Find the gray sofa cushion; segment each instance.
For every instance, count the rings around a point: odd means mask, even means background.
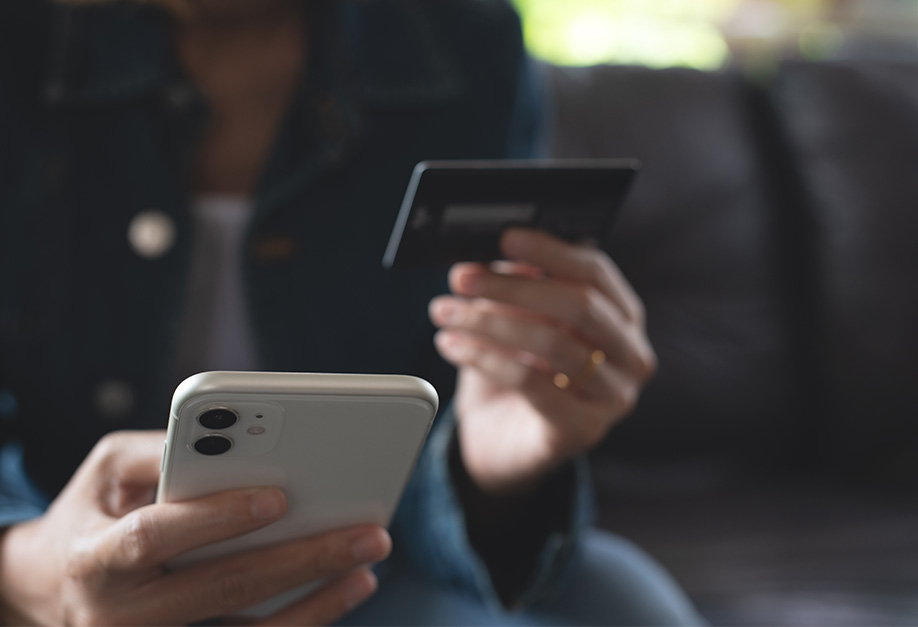
[[[817,229],[814,249],[819,277],[820,324],[818,341],[822,374],[823,414],[815,417],[830,464],[855,474],[918,482],[918,196],[918,64],[849,62],[842,64],[788,64],[771,91],[775,109],[785,128],[793,164],[800,173],[808,204]]]
[[[799,424],[794,347],[784,305],[775,222],[745,104],[746,90],[736,76],[689,71],[604,66],[589,68],[545,68],[555,100],[551,154],[558,157],[637,157],[645,166],[607,242],[609,251],[646,303],[650,336],[661,361],[658,375],[645,391],[636,413],[613,432],[605,445],[606,458],[635,460],[697,458],[748,461],[785,454]]]

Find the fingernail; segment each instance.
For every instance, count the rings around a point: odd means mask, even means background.
[[[447,332],[440,332],[435,335],[434,340],[439,351],[447,357],[454,359],[461,359],[463,350],[462,344],[459,339],[455,334]]]
[[[467,293],[475,293],[479,291],[482,285],[483,277],[477,273],[471,273],[460,276],[458,283],[458,287],[460,291]]]
[[[359,535],[352,543],[352,553],[355,559],[361,563],[372,563],[380,561],[385,558],[388,554],[390,543],[387,535],[375,531]]]
[[[378,580],[372,572],[367,570],[363,576],[354,576],[347,584],[344,593],[344,597],[348,607],[352,609],[364,602],[375,592],[378,586]]]
[[[265,521],[273,520],[281,517],[286,509],[286,497],[279,489],[261,490],[252,498],[251,505],[252,516],[258,520]]]
[[[464,316],[464,308],[453,301],[443,300],[434,303],[434,316],[440,323],[450,325],[455,325],[460,323]]]

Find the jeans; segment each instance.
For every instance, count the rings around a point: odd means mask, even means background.
[[[496,611],[474,598],[424,579],[402,562],[389,565],[379,573],[380,588],[376,595],[336,624],[341,625],[689,625],[703,625],[704,621],[671,577],[647,555],[628,541],[604,531],[592,529],[585,535],[582,553],[565,585],[554,594],[521,611],[509,612]]]

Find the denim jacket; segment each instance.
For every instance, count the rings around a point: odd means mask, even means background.
[[[207,117],[207,103],[184,77],[171,51],[167,17],[150,4],[121,3],[67,8],[40,0],[5,0],[0,7],[0,434],[4,447],[0,463],[0,525],[34,517],[57,494],[96,441],[111,429],[164,428],[171,394],[182,375],[173,368],[191,244],[189,167]],[[386,271],[380,261],[412,168],[423,159],[530,157],[540,120],[538,87],[524,54],[517,17],[505,2],[493,0],[311,2],[310,65],[259,179],[242,259],[246,298],[261,366],[265,370],[416,374],[435,384],[446,408],[437,421],[395,521],[394,536],[421,569],[498,604],[488,563],[471,548],[448,465],[454,422],[449,402],[456,375],[434,351],[426,303],[446,290],[444,270]],[[538,598],[561,576],[590,508],[582,467],[566,501],[564,525],[549,535],[517,601]],[[159,225],[157,246],[140,248],[131,230],[145,220]]]

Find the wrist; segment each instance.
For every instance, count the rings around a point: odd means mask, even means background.
[[[32,555],[28,548],[32,543],[32,536],[40,519],[16,524],[4,529],[0,535],[0,623],[7,625],[32,625],[45,623],[50,624],[53,620],[42,620],[42,614],[47,612],[50,600],[48,588],[35,580],[35,573],[22,571],[27,566],[31,568],[41,558]]]
[[[576,480],[573,464],[567,464],[541,477],[521,491],[493,493],[485,491],[472,479],[463,463],[460,442],[454,433],[449,449],[448,461],[451,480],[463,510],[468,540],[485,564],[491,577],[492,583],[502,602],[508,609],[516,604],[527,587],[532,584],[545,543],[552,534],[570,532],[570,513],[576,489]]]
[[[497,457],[489,450],[482,451],[473,444],[467,445],[466,439],[462,437],[461,425],[454,435],[454,447],[451,453],[462,466],[463,472],[482,494],[493,499],[512,501],[524,501],[530,496],[538,492],[547,479],[557,472],[565,463],[547,459],[532,458],[525,460],[513,460],[511,455]]]

